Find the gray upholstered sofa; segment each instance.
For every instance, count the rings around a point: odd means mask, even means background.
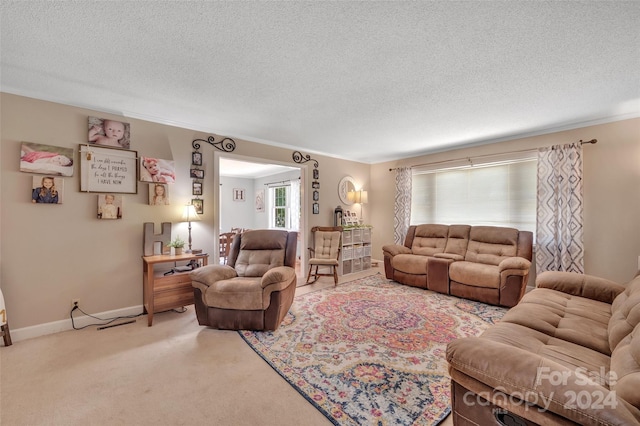
[[[623,285],[598,277],[574,273],[553,271],[540,273],[536,280],[536,288],[526,294],[519,304],[508,311],[504,317],[478,337],[456,339],[447,346],[447,357],[452,384],[452,412],[454,425],[483,425],[487,424],[534,425],[640,425],[640,275]]]
[[[383,246],[383,252],[386,277],[401,283],[491,304],[511,307],[517,304],[524,294],[531,264],[533,236],[531,232],[504,227],[459,225],[423,224],[410,227],[403,245],[393,244]]]

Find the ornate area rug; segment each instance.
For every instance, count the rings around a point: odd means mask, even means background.
[[[436,425],[450,413],[450,382],[445,355],[446,344],[454,338],[477,335],[503,316],[506,309],[406,286],[387,280],[379,274],[330,288],[298,296],[280,328],[274,332],[239,331],[248,344],[283,377],[336,425]]]

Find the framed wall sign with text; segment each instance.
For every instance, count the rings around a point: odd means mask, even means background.
[[[133,193],[137,193],[137,184],[138,170],[137,151],[100,147],[93,145],[80,145],[80,191],[85,192]]]

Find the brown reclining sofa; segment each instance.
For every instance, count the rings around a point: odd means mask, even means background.
[[[640,425],[640,274],[624,286],[592,275],[553,271],[540,273],[536,280],[536,288],[526,294],[519,304],[508,311],[504,317],[478,337],[469,337],[455,340],[447,345],[447,357],[452,384],[452,418],[455,425]]]
[[[384,263],[386,278],[408,285],[496,305],[511,307],[517,304],[524,294],[531,264],[533,235],[528,231],[520,231],[513,228],[490,226],[424,224],[410,226],[403,245],[393,244],[383,246]]]

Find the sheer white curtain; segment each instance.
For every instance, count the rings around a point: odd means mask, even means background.
[[[301,200],[300,193],[300,182],[297,178],[291,181],[290,192],[290,216],[291,224],[290,229],[293,231],[299,231],[300,227],[300,212],[301,208],[300,204]]]
[[[412,174],[411,167],[396,168],[395,183],[396,188],[394,210],[394,240],[396,244],[403,244],[410,225],[411,215]]]
[[[584,273],[583,216],[583,187],[582,164],[582,147],[581,142],[538,149],[537,186],[536,266],[538,273],[548,270],[565,271]]]

